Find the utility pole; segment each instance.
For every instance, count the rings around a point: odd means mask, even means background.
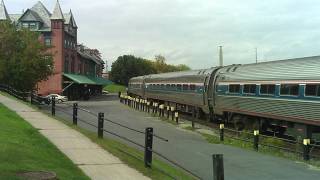
[[[255,53],[256,63],[258,63],[258,52],[256,47],[255,49]]]
[[[222,46],[219,46],[219,64],[222,68],[223,64],[223,53]]]

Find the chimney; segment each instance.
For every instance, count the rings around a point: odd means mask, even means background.
[[[222,68],[223,64],[223,53],[222,46],[219,46],[219,66],[221,66]]]

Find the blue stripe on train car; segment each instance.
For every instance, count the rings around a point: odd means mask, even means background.
[[[229,85],[217,85],[217,95],[223,95],[238,96],[242,96],[261,97],[275,98],[284,99],[301,99],[315,101],[320,101],[320,97],[314,96],[305,96],[305,85],[299,85],[299,92],[298,96],[290,95],[280,95],[280,85],[276,85],[275,88],[275,94],[273,95],[265,95],[260,93],[261,86],[259,85],[257,85],[256,90],[256,94],[249,94],[243,93],[243,85],[240,85],[240,89],[239,93],[229,93],[228,90]]]

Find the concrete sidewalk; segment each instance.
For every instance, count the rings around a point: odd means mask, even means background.
[[[129,167],[117,158],[94,143],[89,139],[77,131],[54,119],[40,112],[39,112],[24,104],[4,96],[0,94],[0,102],[10,109],[14,111],[28,122],[35,128],[39,129],[40,133],[48,139],[61,151],[67,156],[87,175],[92,179],[115,180],[127,179],[138,180],[149,179],[148,177]]]

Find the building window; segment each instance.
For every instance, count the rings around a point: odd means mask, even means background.
[[[305,95],[308,96],[320,96],[320,84],[307,84],[305,90]]]
[[[71,73],[75,73],[75,62],[74,58],[72,58],[71,65]]]
[[[33,22],[29,24],[29,28],[33,30],[37,29],[37,24]]]
[[[67,73],[69,72],[69,63],[67,55],[65,58],[64,68],[64,72]]]
[[[44,41],[45,41],[45,46],[51,46],[52,42],[51,43],[51,38],[47,38],[47,36]]]
[[[280,91],[281,95],[285,95],[298,96],[299,94],[299,85],[295,84],[282,84],[281,87]]]
[[[24,22],[22,24],[23,29],[24,28],[29,28],[29,24]]]
[[[240,91],[240,85],[238,84],[230,84],[229,87],[229,93],[239,93]]]
[[[246,84],[245,86],[244,84],[244,88],[243,92],[247,94],[255,94],[256,92],[256,85],[254,84]]]
[[[271,84],[262,84],[260,87],[260,94],[273,95],[275,94],[275,85]]]

